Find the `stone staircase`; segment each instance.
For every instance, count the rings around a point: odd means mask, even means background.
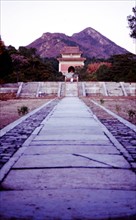
[[[72,82],[66,82],[65,85],[65,96],[68,97],[77,97],[78,95],[78,83],[76,82],[70,83]]]
[[[19,97],[24,98],[35,98],[37,94],[37,91],[39,83],[37,82],[26,82],[28,83],[23,83],[21,91]]]

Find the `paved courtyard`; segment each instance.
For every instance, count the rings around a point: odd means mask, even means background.
[[[30,219],[39,220],[56,220],[58,219],[67,220],[110,219],[134,219],[136,216],[136,175],[131,163],[131,156],[129,153],[100,122],[86,105],[77,97],[65,97],[48,109],[48,113],[44,110],[32,116],[26,120],[34,120],[29,129],[34,125],[32,133],[26,137],[26,141],[20,143],[18,150],[2,168],[0,204],[0,215],[1,219],[21,219],[26,220]],[[35,122],[39,113],[40,122]],[[29,127],[26,124],[26,129]]]

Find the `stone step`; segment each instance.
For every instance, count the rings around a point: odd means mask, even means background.
[[[78,88],[77,83],[69,83],[69,82],[65,84],[65,96],[72,96],[70,97],[74,96],[78,96]]]

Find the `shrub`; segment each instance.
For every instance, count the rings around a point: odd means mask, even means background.
[[[28,107],[24,105],[22,106],[21,107],[16,110],[18,110],[18,114],[21,116],[22,116],[28,113],[29,111]]]
[[[128,112],[129,120],[134,120],[132,119],[136,118],[136,111],[132,109],[129,109]]]
[[[105,99],[100,99],[100,104],[103,105],[105,101],[103,100]]]

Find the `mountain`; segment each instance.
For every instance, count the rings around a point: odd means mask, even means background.
[[[87,57],[106,58],[110,57],[111,55],[120,54],[124,54],[128,52],[128,51],[121,47],[116,44],[95,30],[93,28],[89,27],[78,33],[74,33],[72,36],[68,36],[62,33],[48,33],[50,32],[45,33],[39,38],[27,46],[25,47],[29,48],[33,47],[37,49],[38,54],[42,57],[58,57],[60,54],[60,52],[64,46],[79,46],[80,50],[83,52],[83,56]]]

